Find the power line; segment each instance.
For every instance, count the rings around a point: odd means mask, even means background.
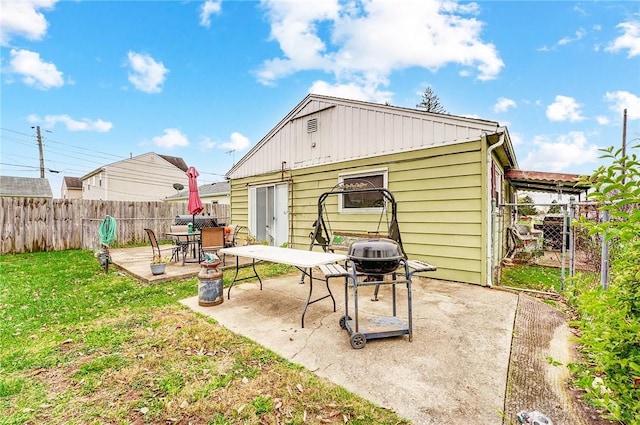
[[[128,156],[123,156],[58,141],[48,137],[41,137],[43,147],[46,151],[49,162],[56,164],[56,168],[81,175],[86,175],[103,167],[108,166],[113,169],[119,170],[120,176],[108,176],[112,181],[127,182],[134,181],[156,186],[165,186],[156,179],[165,177],[166,173],[161,170],[140,172],[126,168],[120,168],[117,162],[132,158]],[[17,144],[32,147],[34,135],[2,127],[3,133],[0,138],[5,143]],[[34,156],[12,154],[4,154],[14,159],[21,158],[27,161],[37,161]],[[226,175],[199,170],[202,177],[207,176],[225,177]],[[39,168],[20,164],[3,163],[7,166],[20,167],[35,170]],[[199,183],[204,184],[219,182],[221,179],[211,180],[201,178]],[[92,167],[89,171],[78,169],[79,163]],[[53,172],[58,170],[47,170],[41,162],[41,170]],[[17,136],[10,136],[5,133],[11,133]],[[64,156],[64,161],[57,157]],[[167,165],[167,169],[174,170]],[[77,160],[70,163],[69,160]],[[26,169],[20,172],[28,172]],[[18,160],[13,162],[23,162]],[[18,136],[26,136],[24,138]]]

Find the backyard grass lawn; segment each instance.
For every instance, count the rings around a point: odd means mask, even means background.
[[[531,289],[542,291],[561,292],[561,270],[558,268],[524,264],[517,264],[511,267],[502,268],[501,285],[508,286],[516,288]]]
[[[245,338],[232,333],[213,320],[193,312],[177,301],[197,294],[197,279],[144,286],[130,277],[112,271],[106,276],[90,251],[64,251],[0,256],[0,424],[99,424],[103,423],[204,424],[300,424],[304,423],[409,424],[393,413],[356,396]],[[279,267],[268,271],[263,264],[260,274],[289,272]]]

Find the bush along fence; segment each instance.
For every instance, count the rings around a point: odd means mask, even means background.
[[[498,251],[496,268],[499,282],[501,268],[516,263],[526,263],[559,268],[561,272],[560,288],[564,288],[565,279],[576,275],[577,271],[583,270],[601,273],[601,283],[605,288],[608,283],[609,242],[603,244],[601,235],[590,235],[583,222],[593,222],[598,223],[608,221],[608,216],[598,203],[590,202],[576,202],[572,197],[568,203],[535,204],[531,203],[501,204],[494,211],[493,247]]]
[[[143,229],[149,227],[161,234],[167,231],[177,215],[188,214],[186,203],[171,203],[160,201],[118,201],[54,199],[7,197],[0,197],[0,254],[63,250],[70,249],[94,249],[98,244],[98,230],[101,222],[107,215],[116,219],[116,239],[114,243],[119,246],[146,241],[146,235]],[[229,212],[229,205],[205,204],[203,214],[227,219]]]

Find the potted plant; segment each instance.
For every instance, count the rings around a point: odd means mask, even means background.
[[[159,255],[155,256],[154,256],[150,264],[151,271],[153,275],[159,275],[164,273],[166,265],[169,261],[170,260],[166,257]]]

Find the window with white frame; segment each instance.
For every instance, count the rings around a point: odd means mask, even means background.
[[[368,193],[346,193],[338,198],[339,213],[352,213],[356,214],[379,213],[384,209],[384,197],[382,193],[376,192]],[[344,173],[339,175],[339,184],[345,189],[387,188],[388,178],[388,172],[386,168],[353,173]]]

